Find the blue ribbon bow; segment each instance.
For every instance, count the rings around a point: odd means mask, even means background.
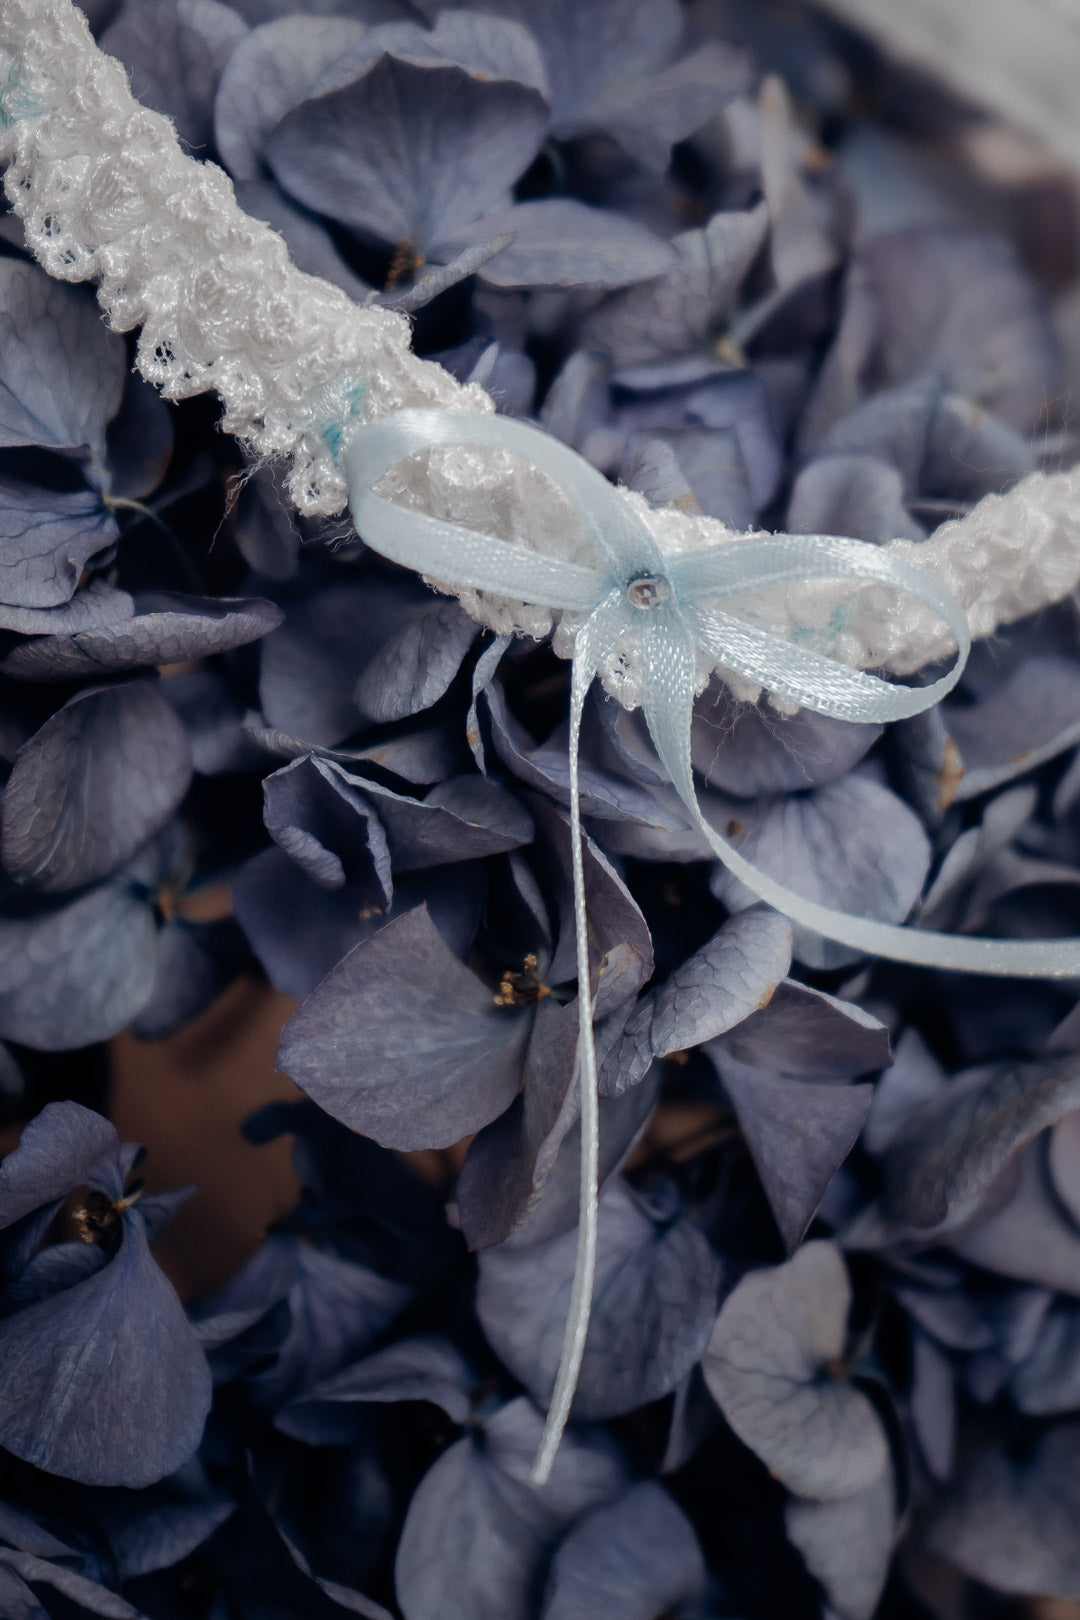
[[[586,615],[575,635],[572,662],[569,759],[580,1031],[579,1057],[582,1121],[581,1205],[576,1268],[563,1352],[533,1478],[546,1480],[570,1409],[585,1346],[595,1269],[598,1180],[598,1107],[588,957],[578,773],[579,735],[585,697],[604,659],[629,637],[640,636],[642,655],[642,709],[658,756],[690,817],[721,861],[753,893],[804,927],[862,952],[906,962],[995,975],[1038,977],[1080,976],[1080,940],[1006,941],[930,932],[856,917],[798,895],[747,860],[705,820],[694,786],[690,744],[697,652],[798,706],[853,722],[884,722],[908,717],[935,705],[957,683],[971,646],[966,616],[958,602],[925,571],[874,545],[830,535],[755,535],[666,558],[648,529],[608,481],[571,449],[536,429],[506,417],[413,408],[356,430],[342,450],[355,526],[364,541],[390,560],[456,586]],[[951,671],[928,686],[910,688],[849,667],[721,610],[716,601],[802,581],[844,578],[888,584],[929,606],[947,624],[959,651]],[[373,493],[384,473],[409,456],[447,445],[484,447],[513,453],[549,476],[571,500],[594,545],[598,562],[593,567],[562,561],[391,502]]]

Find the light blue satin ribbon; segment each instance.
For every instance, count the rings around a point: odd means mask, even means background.
[[[586,615],[575,636],[572,666],[569,759],[580,1028],[579,1059],[582,1117],[582,1184],[577,1266],[562,1357],[533,1478],[546,1480],[571,1406],[583,1355],[595,1272],[598,1157],[598,1114],[578,779],[579,734],[586,694],[605,657],[630,637],[640,636],[642,651],[642,707],[658,757],[693,821],[721,861],[747,888],[798,924],[859,951],[905,962],[991,975],[1080,978],[1080,940],[1006,941],[930,932],[852,916],[801,896],[761,871],[718,834],[703,815],[694,786],[690,745],[697,649],[715,663],[802,707],[852,722],[889,722],[931,708],[957,684],[971,645],[966,615],[958,602],[925,571],[874,545],[829,535],[756,535],[668,558],[616,488],[574,451],[539,431],[507,417],[418,409],[402,411],[358,429],[341,450],[354,518],[360,538],[388,559],[455,586]],[[900,686],[844,665],[721,610],[716,601],[802,581],[846,578],[889,585],[930,607],[945,622],[959,649],[951,672],[925,687]],[[567,494],[595,547],[595,567],[565,562],[393,503],[373,493],[380,479],[401,460],[440,445],[506,450],[547,474]]]

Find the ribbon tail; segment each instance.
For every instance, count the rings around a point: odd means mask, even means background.
[[[604,600],[576,636],[572,667],[569,752],[570,821],[578,990],[579,1029],[577,1071],[581,1113],[579,1220],[573,1282],[559,1365],[538,1452],[530,1476],[537,1486],[547,1482],[567,1423],[579,1379],[590,1319],[596,1269],[599,1185],[599,1100],[588,951],[588,929],[579,785],[579,739],[585,699],[600,661],[627,628],[618,593],[613,593]]]
[[[688,630],[671,620],[646,627],[643,709],[658,756],[693,821],[724,865],[747,889],[795,922],[828,939],[871,955],[907,963],[993,976],[1036,978],[1080,978],[1080,937],[1058,940],[1001,940],[921,930],[849,914],[804,897],[768,875],[741,854],[709,824],[702,811],[693,780],[690,738],[693,701],[694,651]]]

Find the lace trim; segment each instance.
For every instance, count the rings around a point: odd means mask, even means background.
[[[216,390],[224,404],[222,424],[257,457],[287,459],[289,495],[304,513],[341,512],[348,492],[337,462],[351,423],[415,405],[490,412],[493,401],[476,385],[461,387],[443,368],[412,355],[406,317],[378,307],[359,307],[342,291],[293,267],[281,236],[239,210],[229,178],[216,166],[184,155],[169,121],[133,100],[122,65],[98,51],[82,14],[67,0],[4,0],[0,20],[0,150],[7,196],[22,220],[30,247],[48,273],[70,281],[94,280],[109,324],[120,331],[141,327],[135,364],[171,400]],[[973,634],[981,636],[1068,594],[1080,579],[1080,471],[1029,476],[1008,494],[985,498],[966,518],[943,525],[922,545],[897,540],[891,547],[930,572],[968,609]],[[498,452],[442,451],[410,460],[385,486],[406,503],[574,561],[587,559],[590,545],[565,500],[541,474]],[[934,616],[910,601],[901,608],[877,588],[807,587],[770,594],[761,617],[857,666],[882,665],[904,674],[951,651]],[[544,609],[466,591],[457,593],[471,616],[496,632],[555,637],[556,651],[568,653],[572,623]],[[671,509],[648,509],[648,523],[666,553],[714,544],[730,534],[715,520]],[[615,653],[602,672],[609,691],[628,707],[641,695],[633,647]]]

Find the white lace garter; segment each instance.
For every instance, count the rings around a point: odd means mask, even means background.
[[[492,401],[478,385],[461,386],[442,367],[412,355],[407,318],[382,308],[357,306],[343,291],[295,269],[278,234],[240,211],[225,173],[180,151],[171,122],[134,101],[122,66],[97,49],[84,17],[68,0],[2,0],[0,7],[0,161],[6,164],[5,189],[33,251],[49,274],[73,281],[94,280],[108,321],[117,330],[139,329],[137,368],[171,400],[215,390],[225,404],[222,422],[256,457],[287,460],[290,496],[305,513],[341,512],[348,494],[339,458],[350,428],[407,407],[432,406],[474,413],[492,412]],[[923,544],[895,540],[889,549],[931,573],[965,608],[973,635],[981,636],[1068,594],[1080,579],[1080,470],[1028,476],[1007,494],[987,496],[967,517],[944,524]],[[592,543],[564,494],[541,472],[500,449],[444,447],[413,457],[388,474],[380,488],[398,502],[572,562],[587,561]],[[754,608],[762,622],[818,647],[845,664],[908,673],[952,650],[954,643],[933,611],[916,601],[877,597],[863,585],[802,584],[765,591]],[[454,590],[475,620],[498,632],[553,637],[556,651],[570,654],[574,616],[460,586]],[[662,553],[672,557],[732,538],[723,525],[702,515],[651,507],[625,489],[619,494],[648,526]],[[640,667],[632,644],[609,653],[600,669],[607,688],[628,707],[641,701]],[[721,671],[742,697],[755,695],[754,683]],[[713,665],[699,656],[694,685],[701,689]]]

